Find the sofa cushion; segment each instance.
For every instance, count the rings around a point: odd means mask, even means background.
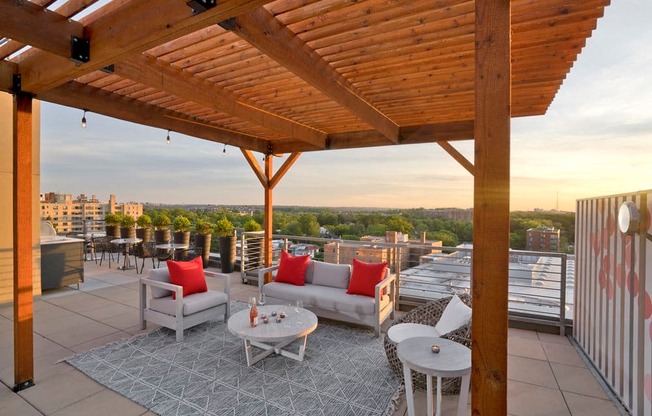
[[[453,296],[444,310],[440,318],[435,327],[438,332],[443,335],[455,330],[465,325],[470,321],[472,312],[471,308],[464,304],[457,295],[453,295]]]
[[[345,264],[336,264],[321,262],[314,262],[314,271],[312,284],[337,288],[348,289],[351,270],[349,265]]]
[[[348,288],[347,293],[375,297],[375,286],[382,281],[386,274],[387,264],[386,262],[378,263],[366,263],[353,258],[353,265],[350,282]]]
[[[173,284],[183,286],[183,293],[184,297],[192,294],[205,292],[208,290],[205,278],[201,256],[189,261],[176,261],[168,260],[167,265],[170,277],[170,282]],[[172,298],[176,299],[176,293],[172,292]]]
[[[375,299],[366,296],[354,295],[348,295],[345,289],[316,285],[295,286],[283,283],[272,282],[264,285],[263,290],[267,297],[290,301],[302,300],[305,307],[309,309],[312,307],[338,312],[353,313],[360,315],[374,315],[375,311]]]
[[[188,296],[184,296],[182,300],[183,304],[182,311],[182,315],[187,316],[214,307],[224,304],[229,300],[225,293],[217,291],[206,291],[208,292],[196,293]],[[175,316],[175,306],[176,300],[173,300],[171,296],[161,298],[154,298],[150,299],[150,309],[165,314]]]
[[[162,269],[152,269],[149,274],[148,279],[152,280],[166,283],[170,283],[170,278],[168,269],[160,268]],[[156,299],[171,296],[173,292],[169,290],[155,287],[151,286],[151,296]]]
[[[282,250],[279,266],[275,280],[280,283],[287,283],[302,286],[305,284],[305,276],[307,267],[310,260],[310,255],[298,256],[292,256],[284,250]]]

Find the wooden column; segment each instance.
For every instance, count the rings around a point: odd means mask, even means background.
[[[33,352],[33,255],[32,222],[33,213],[32,204],[32,162],[33,158],[32,139],[32,99],[29,95],[17,94],[14,99],[13,124],[13,169],[14,173],[13,186],[13,246],[14,282],[13,286],[14,332],[14,390],[18,391],[32,386],[34,377]]]
[[[510,0],[475,0],[475,138],[474,199],[474,223],[472,344],[472,415],[507,415],[507,364],[509,225],[510,169],[510,100],[511,90],[510,43]]]
[[[263,226],[264,232],[264,249],[265,267],[268,267],[272,265],[272,245],[273,223],[273,188],[270,184],[273,173],[273,155],[265,155],[265,164],[264,169],[267,180],[267,186],[264,187],[264,222]],[[266,276],[265,281],[271,281],[271,276]]]

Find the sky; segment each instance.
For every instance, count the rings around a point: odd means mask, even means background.
[[[542,116],[512,119],[510,210],[552,209],[574,212],[577,199],[652,189],[652,18],[652,2],[648,0],[615,0],[608,7],[546,114]],[[221,145],[172,132],[170,145],[166,144],[167,131],[133,124],[91,113],[87,113],[88,128],[80,128],[82,111],[43,102],[41,109],[41,192],[95,195],[101,200],[108,200],[110,194],[116,194],[118,202],[132,201],[158,203],[236,205],[264,205],[263,189],[238,148]],[[274,205],[405,208],[473,207],[473,177],[436,144],[416,145],[303,153],[274,190]],[[469,160],[473,161],[473,141],[452,143]],[[282,165],[284,158],[274,158],[275,169]]]

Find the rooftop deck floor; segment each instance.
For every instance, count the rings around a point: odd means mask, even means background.
[[[15,394],[10,388],[13,384],[13,304],[0,304],[0,415],[93,415],[130,416],[155,414],[141,406],[95,382],[65,362],[58,362],[73,354],[141,333],[138,318],[138,275],[133,271],[119,271],[104,264],[100,267],[93,262],[85,262],[85,282],[79,287],[48,291],[34,301],[34,328],[35,386]],[[570,415],[613,416],[621,414],[596,380],[582,358],[565,337],[515,329],[509,330],[508,382],[508,415]],[[232,299],[245,301],[256,294],[255,286],[242,284],[239,272],[232,275]],[[442,408],[444,414],[453,414],[457,404],[457,396],[444,396]],[[425,414],[425,394],[417,391],[417,415]],[[407,415],[404,399],[394,416]],[[152,331],[157,327],[151,323],[146,331]],[[209,280],[209,288],[220,284]]]

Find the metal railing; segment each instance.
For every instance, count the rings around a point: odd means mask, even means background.
[[[418,306],[428,301],[461,292],[469,292],[472,284],[472,264],[473,248],[469,245],[457,247],[445,247],[419,242],[388,243],[381,241],[355,241],[284,235],[273,235],[273,263],[277,262],[283,249],[294,255],[309,255],[316,260],[332,263],[351,264],[353,258],[368,262],[387,262],[391,272],[395,275],[399,289],[398,305]],[[574,257],[561,253],[538,252],[510,250],[509,278],[509,315],[511,320],[558,327],[561,334],[566,334],[566,327],[572,324],[573,279]],[[257,279],[252,259],[260,260],[264,258],[262,234],[243,233],[240,246],[244,248],[245,267],[241,272],[243,282]]]

